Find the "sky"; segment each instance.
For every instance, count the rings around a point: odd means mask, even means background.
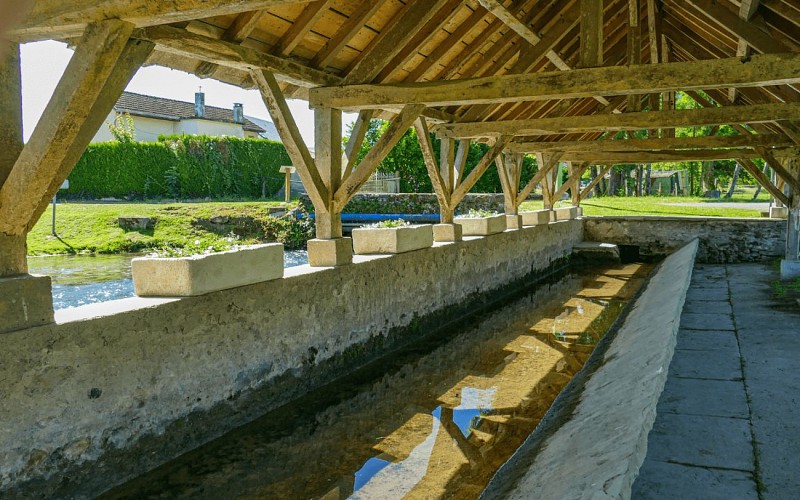
[[[201,79],[192,74],[156,66],[151,66],[140,69],[129,84],[126,91],[189,102],[194,102],[194,94],[201,88],[205,95],[205,103],[210,106],[232,108],[234,103],[242,103],[245,114],[272,121],[257,90],[246,90],[211,79]],[[26,142],[30,137],[73,53],[65,44],[53,41],[46,41],[21,45],[22,73],[23,120],[24,138]],[[313,149],[313,113],[305,100],[289,100],[289,105],[304,139],[309,147]],[[343,130],[356,118],[357,114],[343,114]]]

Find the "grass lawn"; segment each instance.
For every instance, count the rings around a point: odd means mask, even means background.
[[[225,250],[234,244],[249,244],[271,240],[269,228],[277,219],[268,217],[268,207],[284,206],[281,202],[211,202],[203,203],[159,204],[155,203],[121,204],[61,203],[57,207],[56,237],[51,235],[52,204],[46,211],[28,236],[28,255],[56,254],[85,252],[109,253],[130,252],[156,248],[185,248]],[[119,226],[117,218],[121,216],[141,216],[154,218],[156,222],[154,229],[126,231]],[[213,217],[228,217],[226,223],[212,224],[208,220]]]
[[[763,189],[756,200],[752,200],[755,188],[746,187],[738,190],[731,198],[712,199],[697,197],[609,197],[591,198],[581,202],[585,215],[596,216],[635,216],[639,215],[652,216],[697,216],[747,218],[760,218],[761,204],[769,202],[769,195]],[[542,201],[527,201],[522,204],[521,210],[533,210],[542,208]],[[563,206],[570,205],[570,201],[559,201],[556,206]],[[729,207],[732,202],[737,207]]]

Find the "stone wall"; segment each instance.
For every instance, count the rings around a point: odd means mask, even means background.
[[[781,256],[785,253],[786,224],[785,220],[762,219],[695,218],[691,217],[606,217],[598,218],[590,217],[585,219],[585,231],[587,240],[639,246],[642,257],[665,256],[697,237],[700,241],[697,257],[698,262],[715,263],[755,262],[771,260]]]
[[[409,214],[439,214],[439,205],[435,194],[429,193],[402,193],[398,194],[384,193],[377,194],[367,193],[359,193],[354,196],[344,209],[344,213]],[[504,209],[503,194],[478,194],[470,193],[457,206],[456,213],[465,213],[471,209],[492,211],[503,213]],[[313,212],[313,207],[308,196],[301,196],[300,203],[309,212]],[[539,194],[538,199],[542,199]]]
[[[39,496],[73,497],[94,494],[199,445],[357,367],[386,352],[467,313],[491,305],[565,262],[574,244],[583,240],[583,222],[575,220],[536,226],[394,256],[356,256],[354,265],[337,268],[292,267],[282,279],[184,299],[127,299],[57,312],[55,324],[0,335],[0,462],[0,497],[25,497],[35,490]]]

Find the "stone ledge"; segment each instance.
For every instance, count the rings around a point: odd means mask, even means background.
[[[482,498],[529,498],[533,492],[537,498],[629,498],[632,486],[645,457],[648,435],[655,421],[657,403],[665,384],[676,341],[680,315],[691,278],[698,242],[694,240],[665,260],[655,272],[616,330],[605,337],[586,365],[560,394],[535,431],[515,454],[498,472],[484,492]]]
[[[0,324],[0,334],[43,325],[54,322],[54,314],[51,288],[51,280],[49,276],[35,276],[24,274],[4,278],[0,278],[0,316],[3,320]]]

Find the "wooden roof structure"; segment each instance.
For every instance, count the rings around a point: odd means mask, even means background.
[[[94,126],[94,115],[117,97],[139,64],[158,64],[249,88],[259,89],[318,212],[318,234],[327,239],[341,234],[335,220],[344,205],[410,125],[417,127],[427,165],[447,221],[458,202],[490,166],[497,165],[507,196],[507,209],[513,212],[537,182],[544,182],[546,205],[556,195],[548,185],[560,160],[572,162],[571,172],[578,176],[587,165],[671,159],[735,158],[785,204],[795,202],[755,168],[752,158],[763,157],[783,181],[800,192],[800,148],[800,0],[174,0],[166,3],[147,0],[37,0],[25,20],[6,35],[15,43],[53,38],[74,44],[77,54],[48,110],[67,133],[42,130],[21,153],[0,192],[0,232],[14,234],[30,226],[82,150],[82,132],[66,121]],[[335,144],[342,131],[335,121],[343,109],[360,112],[349,148],[359,146],[365,124],[373,117],[391,118],[392,124],[370,155],[357,165]],[[317,113],[317,159],[311,157],[284,102],[289,97],[307,98]],[[740,135],[679,140],[673,136],[676,126],[732,125]],[[467,179],[460,176],[468,140],[489,141],[493,147]],[[538,153],[540,172],[526,186],[519,186],[520,153]],[[648,140],[612,140],[607,131],[650,130]],[[699,105],[695,110],[674,110],[675,91],[689,92]],[[45,178],[35,189],[28,182],[44,156],[53,153]],[[18,200],[29,213],[20,218],[4,216]],[[441,153],[432,152],[429,131],[443,137]]]

